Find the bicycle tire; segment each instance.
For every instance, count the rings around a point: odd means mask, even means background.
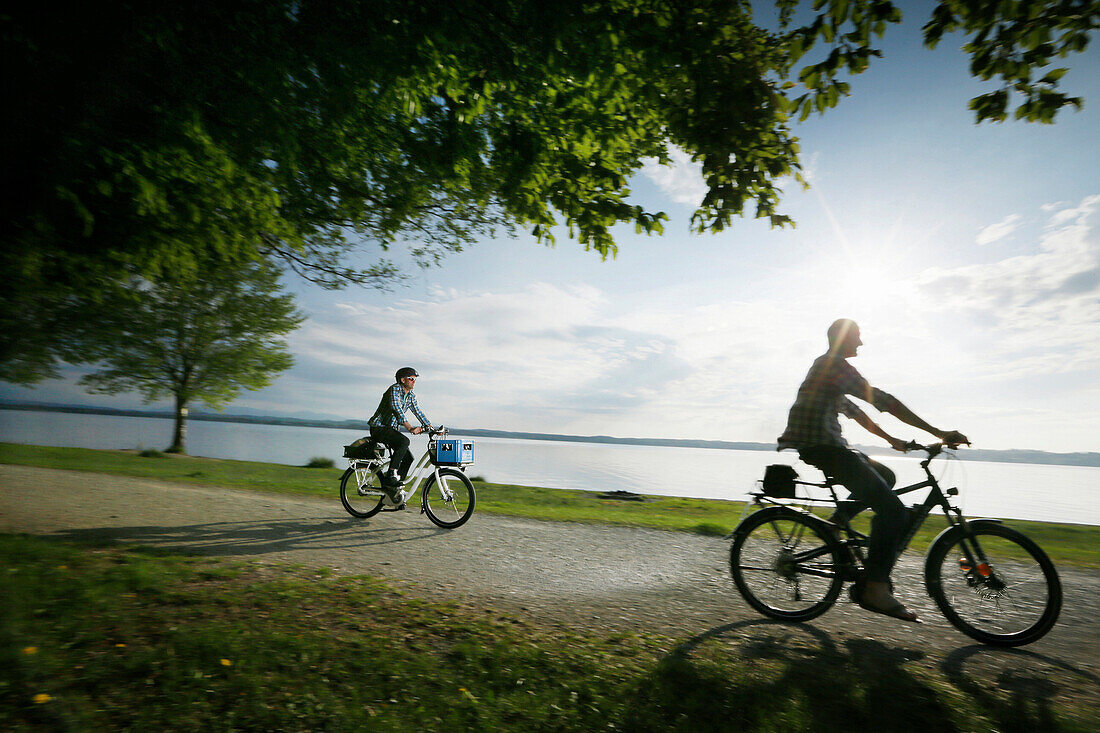
[[[422,506],[430,521],[442,528],[451,529],[461,526],[469,519],[475,508],[476,496],[472,482],[463,472],[450,468],[440,468],[438,472],[428,478],[423,490],[422,499]],[[438,474],[440,482],[435,481]]]
[[[977,520],[969,523],[969,534],[956,527],[947,530],[934,541],[928,552],[925,569],[926,588],[946,619],[963,633],[982,643],[998,646],[1022,646],[1042,638],[1055,624],[1061,611],[1063,596],[1061,583],[1052,561],[1037,544],[1018,531],[994,521]],[[988,564],[982,567],[967,542],[976,543]]]
[[[840,571],[842,550],[826,525],[802,513],[789,509],[777,507],[764,509],[748,517],[736,530],[730,550],[730,571],[737,589],[748,604],[765,616],[790,621],[806,621],[820,616],[836,602],[844,582]]]
[[[383,476],[380,471],[373,474],[366,485],[360,486],[355,477],[356,473],[355,469],[349,467],[342,476],[340,486],[340,495],[341,501],[346,511],[353,516],[359,518],[369,518],[381,511],[383,499],[381,485]]]

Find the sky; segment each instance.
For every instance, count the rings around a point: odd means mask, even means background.
[[[856,319],[865,344],[851,363],[874,385],[892,393],[934,426],[966,432],[977,448],[1100,451],[1100,48],[1068,58],[1064,89],[1087,99],[1083,112],[1061,111],[1054,126],[1015,122],[975,125],[967,101],[992,87],[970,77],[959,37],[947,37],[935,52],[922,48],[919,31],[933,4],[909,3],[906,22],[880,42],[886,56],[851,81],[853,93],[834,109],[794,126],[811,188],[788,185],[780,211],[796,219],[795,229],[770,229],[765,222],[745,218],[718,235],[689,234],[690,214],[704,192],[696,167],[682,154],[671,169],[650,165],[632,180],[633,201],[669,214],[663,236],[636,235],[630,226],[617,231],[618,257],[604,261],[562,234],[551,249],[524,235],[481,241],[388,292],[352,288],[335,293],[287,279],[308,319],[289,341],[297,363],[268,388],[243,394],[226,409],[280,415],[367,419],[400,366],[413,365],[422,375],[415,393],[432,422],[471,428],[570,434],[774,442],[807,367],[826,347],[825,330],[836,317]],[[141,404],[138,395],[86,395],[74,383],[81,370],[67,369],[64,377],[29,389],[0,383],[0,398],[132,408]],[[929,437],[887,416],[875,419],[903,440]],[[849,421],[844,430],[851,441],[871,445],[877,440]]]

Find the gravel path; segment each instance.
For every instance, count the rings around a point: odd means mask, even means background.
[[[456,530],[439,530],[415,509],[381,514],[364,521],[345,515],[334,487],[332,500],[300,498],[78,472],[0,465],[0,529],[71,539],[107,539],[192,553],[272,563],[287,562],[330,568],[341,574],[371,574],[406,584],[410,592],[427,598],[453,599],[518,614],[532,622],[590,628],[657,631],[690,641],[716,635],[745,636],[764,626],[791,635],[804,635],[810,643],[837,646],[872,643],[875,649],[982,684],[1019,684],[1021,679],[1049,686],[1046,695],[1100,706],[1100,572],[1062,569],[1066,601],[1057,627],[1043,639],[1022,649],[1006,650],[978,646],[947,624],[921,586],[920,557],[905,555],[894,577],[900,595],[926,622],[917,626],[870,614],[844,601],[808,625],[780,626],[762,619],[740,599],[727,572],[728,541],[683,533],[538,521],[475,513],[468,524]]]

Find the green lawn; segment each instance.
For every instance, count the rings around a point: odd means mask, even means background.
[[[0,535],[3,591],[0,595],[0,731],[468,731],[838,731],[1089,731],[1100,714],[1092,697],[1050,693],[1054,684],[995,684],[965,664],[957,669],[919,663],[922,653],[866,639],[836,645],[823,631],[759,621],[700,631],[695,637],[675,639],[639,629],[634,633],[599,633],[563,626],[543,626],[486,607],[423,602],[373,578],[336,576],[324,570],[177,556],[134,548],[70,544],[23,536]]]

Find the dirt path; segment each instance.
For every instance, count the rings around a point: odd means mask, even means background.
[[[745,636],[764,625],[775,628],[744,605],[728,576],[726,540],[673,532],[535,521],[476,513],[467,525],[454,531],[436,529],[418,510],[383,514],[364,521],[345,515],[335,491],[332,500],[296,498],[218,488],[206,488],[89,473],[0,465],[0,530],[74,539],[105,539],[220,557],[327,567],[344,574],[371,574],[407,584],[411,593],[504,609],[538,623],[658,631],[689,641],[717,635]],[[840,646],[867,645],[905,661],[934,667],[978,685],[1047,685],[1044,695],[1100,705],[1100,573],[1062,569],[1066,601],[1058,626],[1044,639],[1020,650],[1000,650],[976,645],[947,624],[921,587],[918,556],[905,556],[895,575],[899,595],[926,620],[919,626],[869,614],[844,601],[812,623],[781,627],[786,634],[805,636],[808,643]]]

